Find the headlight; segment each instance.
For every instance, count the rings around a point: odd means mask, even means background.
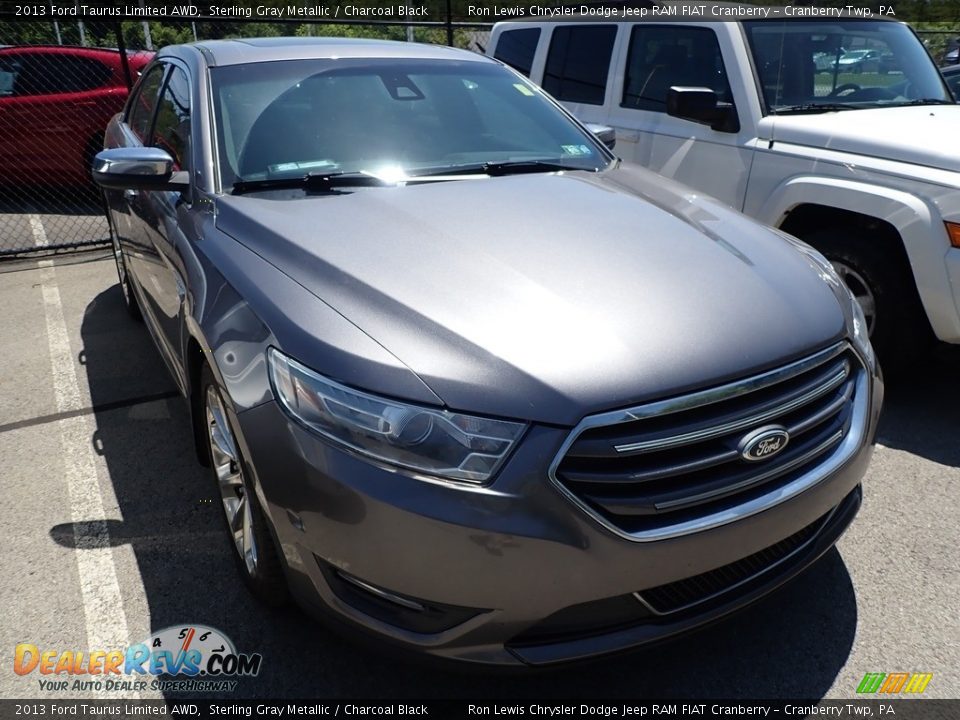
[[[523,424],[473,416],[398,402],[347,387],[322,376],[271,347],[268,351],[268,362],[273,389],[282,406],[293,418],[327,439],[377,461],[418,472],[454,480],[481,483],[492,478],[526,428]]]

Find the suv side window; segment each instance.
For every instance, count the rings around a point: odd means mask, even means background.
[[[630,40],[621,107],[666,113],[667,92],[671,86],[705,87],[715,90],[720,102],[733,102],[716,34],[708,28],[676,26],[638,26],[634,27]]]
[[[130,102],[126,118],[127,123],[133,132],[144,142],[148,136],[166,66],[157,64],[142,78]]]
[[[191,166],[191,157],[190,134],[191,130],[190,115],[190,88],[187,76],[179,67],[173,65],[158,105],[151,145],[167,151],[174,160],[174,171],[189,170]]]
[[[539,27],[505,31],[500,36],[494,54],[494,58],[501,61],[525,75],[529,78],[541,31]]]
[[[603,105],[613,47],[617,30],[615,25],[557,26],[553,32],[542,83],[544,90],[559,100],[596,105]]]

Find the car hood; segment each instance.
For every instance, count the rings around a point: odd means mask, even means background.
[[[297,191],[218,198],[217,226],[301,284],[394,354],[453,409],[571,425],[585,414],[662,397],[757,372],[814,351],[843,336],[845,324],[836,295],[812,267],[811,261],[776,233],[682,187],[637,167],[601,173],[540,174],[358,190],[307,196]],[[323,357],[300,358],[323,373]],[[367,388],[391,395],[391,387]]]
[[[953,171],[960,171],[960,134],[956,131],[960,123],[960,105],[894,107],[823,113],[818,115],[774,116],[772,126],[772,141],[782,142],[880,158]]]

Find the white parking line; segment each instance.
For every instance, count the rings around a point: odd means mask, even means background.
[[[29,214],[28,219],[33,236],[37,247],[45,247],[49,244],[43,224],[39,215],[35,214]]]
[[[129,644],[128,627],[109,535],[103,498],[97,476],[97,465],[91,440],[95,428],[91,416],[83,415],[57,421],[64,460],[64,474],[71,506],[71,517],[74,527],[75,554],[79,575],[89,650],[124,650]],[[82,407],[79,387],[55,270],[50,260],[39,262],[54,393],[58,412],[67,412]],[[112,694],[104,690],[95,695],[106,697]]]

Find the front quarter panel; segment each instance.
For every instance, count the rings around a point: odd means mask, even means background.
[[[768,192],[754,193],[754,204],[744,210],[764,223],[780,226],[790,211],[801,205],[812,204],[856,212],[885,221],[895,228],[903,242],[920,298],[932,327],[938,338],[948,342],[960,342],[960,318],[948,266],[944,259],[951,250],[941,219],[957,208],[957,190],[910,180],[905,188],[892,187],[889,179],[862,169],[847,169],[848,177],[827,176],[825,164],[820,164],[817,174],[791,173],[788,178]]]
[[[238,413],[272,399],[267,373],[266,350],[273,345],[323,374],[343,383],[383,394],[432,405],[443,404],[418,377],[391,354],[315,296],[257,255],[215,228],[212,212],[206,216],[201,229],[203,236],[196,244],[198,266],[189,283],[191,296],[190,332],[205,352]]]

